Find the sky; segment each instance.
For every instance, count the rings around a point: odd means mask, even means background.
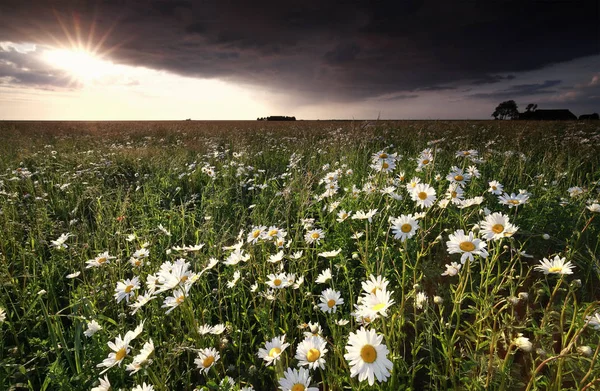
[[[600,3],[596,0],[381,0],[359,1],[125,0],[1,0],[0,5],[0,120],[183,120],[249,120],[271,115],[286,115],[304,119],[489,119],[499,102],[514,99],[522,112],[530,102],[542,109],[567,108],[577,115],[600,112]]]

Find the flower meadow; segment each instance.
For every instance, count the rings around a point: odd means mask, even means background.
[[[292,122],[105,122],[0,123],[0,225],[0,388],[10,390],[272,390],[295,391],[340,390],[590,390],[600,388],[600,128],[594,123],[535,123],[520,121],[443,122],[439,121],[369,122],[301,121]]]

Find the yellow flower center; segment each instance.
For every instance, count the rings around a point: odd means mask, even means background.
[[[406,223],[408,224],[403,224],[400,228],[401,232],[405,233],[409,233],[412,229],[412,228],[411,224],[410,224]]]
[[[495,190],[493,191],[497,190],[497,187],[496,186],[491,186],[492,190]]]
[[[115,357],[115,361],[121,361],[126,355],[126,348],[123,347],[116,352]]]
[[[176,298],[176,300],[177,304],[181,304],[185,299],[185,297],[186,296],[182,295]]]
[[[426,192],[419,192],[418,194],[418,198],[421,200],[426,200],[428,196]]]
[[[430,161],[427,159],[426,159],[422,161],[422,164],[425,165],[429,164]]]
[[[513,199],[509,200],[508,199],[508,203],[515,205],[519,205],[521,203],[517,200]]]
[[[491,229],[494,233],[499,234],[503,232],[504,230],[504,226],[501,224],[494,224]]]
[[[273,282],[274,285],[276,286],[280,286],[282,282],[282,280],[280,279],[275,279]]]
[[[297,383],[292,386],[291,391],[305,391],[305,389],[306,389],[304,385],[300,383]]]
[[[142,262],[140,259],[135,259],[134,264],[136,266],[141,266]]]
[[[382,165],[383,170],[384,169],[388,169],[389,168],[389,164],[388,163],[384,161]]]
[[[560,266],[555,266],[548,269],[549,274],[550,273],[559,273],[561,272],[563,268]]]
[[[269,356],[273,358],[277,356],[281,353],[281,349],[278,347],[273,347],[269,352]]]
[[[133,285],[130,285],[126,286],[126,287],[124,291],[126,293],[130,293],[133,288]]]
[[[260,230],[255,230],[254,232],[253,230],[252,237],[254,238],[258,238],[261,232]]]
[[[272,231],[271,229],[268,233],[268,236],[276,236],[278,234],[278,230],[274,229]]]
[[[463,155],[465,156],[469,156],[470,154],[470,152],[468,151],[463,151]]]
[[[366,323],[370,323],[371,322],[371,318],[367,316],[368,317],[363,317],[363,321]]]
[[[380,159],[384,159],[388,158],[388,155],[385,153],[381,153],[379,156]]]
[[[314,348],[311,348],[308,352],[306,356],[308,362],[314,362],[314,361],[318,360],[321,354],[319,350]]]
[[[336,300],[332,299],[331,299],[327,302],[327,306],[330,308],[333,308],[336,304]]]
[[[451,193],[451,197],[454,198],[458,197],[457,196],[457,192],[456,191],[452,191]]]
[[[371,308],[375,311],[378,311],[384,308],[385,307],[385,303],[381,303],[377,304]]]
[[[102,264],[106,262],[107,260],[107,258],[105,257],[101,257],[97,259],[97,263]]]
[[[189,276],[185,275],[181,277],[180,282],[181,282],[183,283],[187,281],[188,277]]]
[[[465,178],[461,175],[457,175],[453,178],[457,181],[463,181],[464,179]]]
[[[207,356],[202,362],[203,367],[206,368],[210,367],[214,362],[215,361],[214,356]]]
[[[371,345],[367,344],[361,348],[360,355],[363,361],[367,363],[373,363],[377,358],[377,352],[375,348]]]
[[[315,232],[311,234],[311,237],[314,239],[318,239],[320,236],[321,235],[317,232]]]
[[[472,242],[468,241],[466,241],[459,244],[459,248],[463,251],[468,252],[474,251],[476,247],[475,246]]]

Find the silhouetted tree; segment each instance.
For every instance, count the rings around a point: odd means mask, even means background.
[[[537,108],[537,104],[533,104],[532,103],[528,104],[526,108],[526,112],[535,111]]]
[[[498,105],[492,115],[496,119],[507,119],[505,118],[513,119],[517,119],[519,115],[517,103],[513,100],[509,100],[501,103]]]

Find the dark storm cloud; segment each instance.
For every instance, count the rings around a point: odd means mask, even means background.
[[[465,0],[454,2],[445,0],[345,1],[324,2],[312,0],[286,2],[204,1],[157,1],[135,0],[86,1],[66,0],[3,0],[0,4],[0,40],[17,42],[32,41],[53,45],[71,40],[98,43],[104,38],[101,48],[110,50],[110,58],[119,63],[144,66],[196,77],[214,77],[252,85],[260,85],[318,99],[348,101],[412,91],[432,91],[450,88],[447,84],[465,81],[478,85],[503,82],[511,79],[513,73],[537,69],[550,64],[599,53],[598,2],[590,0],[555,1],[505,1]]]
[[[489,93],[481,93],[469,95],[473,97],[477,98],[494,99],[517,98],[526,96],[546,94],[554,94],[558,92],[558,89],[550,89],[557,86],[561,83],[561,80],[547,80],[542,83],[521,84],[512,86],[506,89],[501,90]]]

